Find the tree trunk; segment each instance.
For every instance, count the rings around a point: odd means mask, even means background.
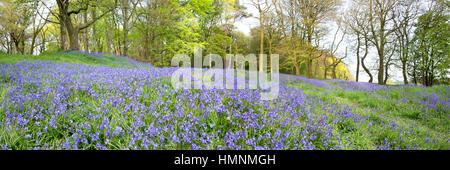
[[[260,57],[259,55],[260,61],[260,69],[259,69],[261,73],[263,70],[263,64],[264,62],[262,60],[263,57],[262,56],[264,53],[264,43],[263,45],[264,41],[264,20],[263,16],[264,16],[263,12],[260,6],[259,7],[259,11],[260,15],[259,19],[260,23]]]
[[[129,5],[128,0],[123,0],[122,3],[123,22],[123,55],[126,56],[128,55],[128,36],[129,30],[128,26],[129,18]]]
[[[327,58],[327,54],[326,54],[322,57],[325,57],[323,59],[324,73],[324,77],[323,75],[324,79],[327,79],[327,72],[328,70],[327,61],[328,63]]]
[[[70,47],[71,49],[78,50],[80,49],[78,34],[80,30],[82,30],[86,29],[92,24],[96,22],[99,18],[93,18],[90,22],[86,22],[82,25],[78,26],[74,26],[73,24],[70,16],[73,14],[77,14],[83,11],[88,9],[87,6],[83,9],[81,8],[76,11],[70,11],[69,13],[69,6],[70,2],[67,0],[56,0],[58,6],[59,12],[59,17],[61,28],[65,27],[68,35],[69,35]],[[104,13],[99,17],[101,18],[102,17],[110,11]]]
[[[41,39],[42,43],[41,41],[40,53],[43,53],[46,49],[46,41],[45,32],[46,32],[45,30],[41,36]]]
[[[234,37],[230,37],[232,38],[232,40],[229,45],[229,50],[230,48],[229,53],[231,56],[233,49],[232,51],[233,38]]]
[[[384,72],[384,48],[385,47],[381,46],[378,51],[379,56],[379,60],[378,77],[378,84],[383,85],[384,85],[384,75],[385,77]]]
[[[64,18],[62,16],[62,12],[60,11],[60,39],[60,47],[62,50],[66,50],[68,49],[66,44],[67,38],[67,33]]]
[[[70,43],[70,49],[74,50],[78,50],[80,49],[79,46],[79,41],[78,36],[79,30],[77,28],[73,28],[72,24],[67,24],[67,21],[66,24],[69,37]]]
[[[117,31],[114,32],[114,33],[117,38],[116,37],[116,42],[114,42],[115,44],[114,46],[115,54],[121,54],[122,52],[121,47],[121,43],[119,29],[120,31],[119,25],[116,21],[116,12],[117,11],[113,10],[113,19],[112,19],[114,27],[115,27]],[[113,39],[114,41],[114,38]]]
[[[295,69],[296,73],[296,76],[300,76],[300,69],[298,65],[296,64],[294,64]]]
[[[416,60],[414,60],[413,63],[413,72],[412,73],[414,84],[417,85],[416,69]]]
[[[107,50],[108,53],[112,53],[111,47],[112,43],[112,29],[105,29],[106,38]],[[105,23],[106,25],[110,25],[110,21],[108,17],[106,20],[105,18]]]
[[[387,81],[389,77],[388,70],[388,64],[387,62],[385,69],[385,75],[383,83],[385,86],[387,83]]]
[[[60,12],[59,15],[61,16],[59,16],[61,27],[61,29],[63,24],[69,36],[69,45],[71,49],[75,50],[79,50],[79,44],[78,37],[79,29],[76,27],[74,27],[72,21],[70,17],[69,10],[69,1],[59,0],[57,0],[57,4]]]
[[[310,55],[308,59],[307,58],[306,67],[307,77],[310,78],[312,78],[312,68],[313,62],[312,55],[310,52],[309,56]]]
[[[337,79],[336,69],[338,65],[338,64],[334,65],[333,66],[332,73],[333,79]]]
[[[25,41],[23,37],[22,37],[20,41],[20,49],[19,49],[21,54],[25,54]]]
[[[32,42],[30,46],[30,50],[29,54],[32,55],[33,55],[35,46],[36,38],[37,38],[37,34],[34,33],[32,38]]]
[[[369,44],[368,46],[368,41],[369,40],[365,39],[365,53],[361,60],[361,65],[366,73],[368,74],[369,78],[369,83],[372,83],[373,81],[373,77],[370,71],[365,65],[364,61],[366,58],[368,54]]]
[[[272,63],[272,40],[273,42],[272,38],[270,38],[269,43],[269,55],[268,53],[269,57],[270,65],[269,64],[271,74],[273,72]]]
[[[435,76],[434,71],[434,66],[431,66],[431,68],[429,78],[428,86],[431,86],[429,87],[433,86],[434,74]]]
[[[319,61],[317,61],[316,63],[315,61],[314,67],[314,71],[313,76],[315,77],[319,77],[319,72],[318,74],[319,70]]]
[[[427,77],[426,79],[427,74],[426,69],[427,69],[425,65],[426,56],[428,56],[428,52],[427,54],[428,49],[426,49],[425,52],[425,54],[422,54],[421,66],[422,78],[422,84],[426,86],[427,84]],[[421,43],[424,44],[424,42]]]
[[[12,48],[11,37],[10,35],[7,39],[7,54],[11,54],[12,52]]]
[[[402,61],[402,70],[403,80],[405,85],[409,84],[407,76],[407,65],[406,61]]]
[[[34,48],[36,40],[37,34],[38,34],[36,30],[35,24],[35,20],[33,20],[33,29],[32,42],[30,46],[29,54],[32,55],[33,55],[34,51]]]
[[[360,34],[357,34],[357,56],[356,54],[357,58],[357,62],[356,75],[356,82],[359,82],[359,78],[360,66],[360,53],[361,43],[361,39]]]
[[[308,52],[308,57],[306,65],[306,69],[307,75],[308,78],[312,78],[312,71],[313,55],[313,50],[315,49],[309,49]],[[312,25],[307,24],[305,25],[307,32],[307,39],[308,45],[312,46],[312,36],[313,30]]]
[[[85,29],[83,32],[83,37],[84,47],[84,51],[89,52],[89,44],[88,33],[88,29]],[[86,18],[88,17],[87,12],[84,12],[83,15],[83,22],[87,24],[88,20],[87,22],[88,19]]]
[[[18,50],[19,42],[17,41],[13,41],[14,45],[13,53],[15,54],[19,53],[19,48]]]
[[[233,62],[232,64],[233,60],[234,59],[230,59],[228,62],[227,67],[229,69],[234,69],[232,68],[233,64]],[[234,57],[236,57],[235,55]],[[211,60],[210,59],[210,61],[211,61]],[[237,68],[237,67],[236,66],[236,68]]]

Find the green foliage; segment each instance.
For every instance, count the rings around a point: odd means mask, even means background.
[[[413,79],[420,82],[424,85],[430,86],[437,82],[445,84],[449,84],[449,78],[448,76],[449,72],[448,68],[450,61],[450,43],[450,25],[449,21],[450,17],[443,1],[438,1],[434,8],[428,11],[424,14],[420,16],[416,25],[417,28],[414,33],[413,43],[414,55],[409,62],[412,70]]]
[[[207,47],[206,47],[209,52],[215,54],[219,54],[219,55],[224,57],[227,53],[226,50],[229,44],[232,43],[232,39],[229,37],[221,33],[217,33],[209,37]]]

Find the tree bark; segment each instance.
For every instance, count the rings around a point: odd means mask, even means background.
[[[385,84],[384,81],[384,45],[380,45],[382,46],[378,47],[379,60],[378,77],[378,84],[384,85]],[[384,41],[382,37],[381,40],[382,38],[381,43],[381,44],[385,42]]]
[[[83,32],[84,49],[84,51],[89,52],[89,44],[88,33],[88,29],[85,29]],[[83,20],[86,25],[87,23],[88,17],[87,12],[86,10],[83,14]]]
[[[100,44],[99,42],[98,44],[98,40],[97,33],[96,24],[93,24],[92,27],[93,47],[91,51],[94,52],[102,52],[102,50]],[[94,7],[91,12],[92,18],[96,18],[96,7]]]
[[[66,50],[68,49],[66,44],[67,38],[67,30],[65,24],[65,17],[63,13],[63,10],[59,10],[59,18],[60,22],[59,20],[60,26],[60,46],[62,50]],[[59,2],[58,4],[58,6],[60,6]],[[58,7],[61,8],[63,7]],[[56,1],[58,2],[60,1]]]
[[[66,26],[69,37],[69,39],[70,49],[74,50],[78,50],[80,49],[79,44],[79,38],[78,36],[79,32],[78,28],[74,28],[71,22],[70,20],[70,22],[66,22]]]
[[[359,33],[357,33],[357,56],[356,54],[357,58],[357,62],[356,75],[356,82],[359,82],[359,78],[360,66],[360,54],[361,42],[361,38]]]
[[[333,79],[337,79],[336,70],[336,69],[338,65],[339,64],[337,64],[333,66],[332,73]]]
[[[367,39],[363,39],[365,40],[365,51],[364,55],[361,60],[361,65],[366,73],[368,74],[369,78],[369,83],[372,83],[373,81],[373,77],[370,71],[365,65],[364,61],[366,58],[368,54],[369,44],[368,45],[368,41]]]
[[[264,62],[262,60],[263,57],[262,56],[264,53],[264,43],[263,45],[264,41],[264,15],[260,5],[258,3],[258,7],[260,15],[259,19],[260,23],[260,57],[259,55],[260,61],[260,69],[259,69],[261,73],[263,70],[263,64]]]
[[[29,54],[32,55],[33,55],[36,41],[37,35],[38,34],[34,34],[33,33],[32,42],[30,46],[30,50]]]
[[[300,76],[300,69],[298,65],[296,64],[294,64],[295,69],[296,73],[296,76]]]
[[[65,26],[62,22],[60,25],[60,46],[62,50],[67,50],[66,42],[67,40],[67,35]]]
[[[107,50],[108,53],[112,53],[111,47],[112,43],[112,29],[105,29],[106,38]],[[108,17],[105,21],[106,26],[107,25],[110,25],[111,24],[109,19]]]
[[[128,0],[123,0],[122,6],[123,20],[123,54],[121,55],[127,56],[128,54],[128,36],[129,30],[128,26],[129,18],[128,14],[129,10],[129,5]]]

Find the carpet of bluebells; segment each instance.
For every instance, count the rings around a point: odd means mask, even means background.
[[[176,90],[171,87],[170,77],[175,68],[156,68],[148,64],[137,62],[130,59],[129,67],[118,67],[78,64],[49,61],[23,61],[18,63],[0,65],[0,149],[26,150],[31,149],[106,149],[110,150],[143,149],[175,149],[179,150],[190,149],[224,149],[243,150],[252,149],[295,150],[378,149],[450,149],[449,136],[450,86],[423,87],[410,85],[402,86],[387,86],[339,80],[318,80],[297,76],[281,75],[279,96],[276,100],[264,101],[260,100],[260,90]],[[102,54],[91,54],[95,57],[102,57]]]

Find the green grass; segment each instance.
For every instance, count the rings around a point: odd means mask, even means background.
[[[355,91],[346,91],[316,87],[306,84],[301,83],[296,86],[305,91],[305,93],[311,96],[315,96],[324,101],[330,103],[336,103],[349,106],[353,108],[352,110],[363,117],[368,117],[369,121],[365,123],[345,122],[340,122],[336,125],[343,130],[337,133],[344,137],[349,137],[342,143],[348,143],[352,142],[354,147],[361,149],[377,149],[372,147],[378,145],[382,145],[386,139],[390,142],[395,141],[396,145],[390,147],[399,147],[404,149],[413,148],[416,144],[423,148],[449,150],[449,145],[447,141],[441,140],[435,144],[431,141],[426,144],[425,139],[443,137],[448,139],[450,122],[448,118],[442,117],[446,115],[449,110],[441,109],[426,109],[424,105],[416,102],[398,102],[397,99],[401,99],[405,92],[416,93],[429,92],[434,92],[443,96],[448,96],[448,91],[445,90],[443,86],[436,86],[431,88],[411,87],[407,87],[388,90],[383,90],[375,92]],[[404,134],[398,129],[403,128],[408,128],[413,126],[412,130],[413,136]],[[392,129],[386,129],[385,124],[393,124],[393,122],[398,125],[396,130]],[[371,121],[371,126],[367,124]],[[425,110],[429,110],[427,114]]]
[[[48,53],[40,55],[32,55],[12,54],[0,53],[0,64],[12,64],[24,61],[48,61],[61,62],[77,64],[100,65],[115,67],[128,67],[132,66],[130,60],[123,58],[119,58],[114,56],[110,54],[102,54],[100,57],[84,54],[77,52],[73,52],[60,51],[56,52]]]
[[[436,109],[430,109],[419,102],[427,99],[421,98],[415,100],[399,101],[406,97],[416,97],[415,93],[434,93],[440,95],[437,97],[448,97],[450,92],[443,86],[436,86],[431,88],[415,87],[409,87],[379,90],[374,92],[358,91],[345,91],[341,89],[324,88],[297,81],[290,81],[287,86],[297,88],[307,95],[309,105],[304,108],[296,108],[298,112],[309,111],[318,117],[323,118],[333,127],[332,133],[339,137],[344,149],[378,149],[386,140],[390,143],[396,142],[390,147],[405,149],[414,148],[416,144],[421,149],[439,149],[446,150],[450,148],[448,142],[449,126],[448,111],[444,103],[440,103]],[[64,102],[74,104],[66,107],[76,108],[66,117],[61,117],[57,120],[59,129],[49,128],[48,132],[40,136],[31,136],[31,139],[37,139],[50,145],[59,146],[73,134],[67,128],[72,126],[74,122],[80,123],[88,122],[93,126],[87,131],[94,132],[100,132],[99,141],[105,142],[106,129],[99,129],[95,126],[102,124],[102,119],[91,120],[87,117],[103,114],[99,111],[94,111],[102,105],[102,98],[90,97],[86,91],[76,91]],[[11,64],[26,61],[42,60],[80,64],[101,65],[115,67],[128,67],[132,66],[129,60],[109,55],[104,55],[100,57],[77,53],[56,52],[39,56],[0,54],[0,64]],[[168,90],[162,93],[146,83],[142,88],[143,95],[136,100],[146,105],[157,102],[169,103],[167,109],[157,108],[158,117],[150,113],[142,117],[142,121],[147,125],[154,123],[161,126],[170,122],[157,123],[160,117],[172,114],[180,108],[182,113],[200,116],[204,113],[199,108],[200,101],[189,103],[182,107],[177,106],[177,95],[174,91]],[[222,130],[217,134],[218,138],[211,139],[213,149],[226,145],[222,139],[228,131],[242,131],[243,123],[232,117],[228,117],[222,113],[211,112],[207,118],[195,123],[208,125],[215,124],[215,126],[208,128],[207,135]],[[47,118],[39,124],[34,126],[27,131],[17,130],[13,127],[0,126],[0,144],[7,144],[13,149],[26,149],[33,148],[36,144],[25,138],[24,134],[36,134],[31,132],[41,131],[52,118]],[[133,110],[126,110],[125,105],[135,99],[128,98],[117,106],[105,105],[103,109],[109,109],[108,117],[111,121],[109,133],[119,126],[125,130],[133,125]],[[221,102],[233,111],[241,109],[245,111],[251,108],[259,114],[268,114],[267,108],[245,101],[236,105],[230,98],[226,98]],[[257,131],[250,129],[246,132],[248,136],[253,137],[267,133],[275,134],[276,130],[283,125],[282,120],[289,118],[289,113],[278,113],[282,117],[275,121],[275,125]],[[337,104],[333,111],[342,111],[344,107],[349,107],[354,114],[365,119],[362,121],[351,118],[335,120],[335,113],[321,106]],[[125,133],[122,137],[112,137],[106,145],[109,149],[127,149],[130,142],[130,134]],[[169,132],[161,132],[167,140],[156,149],[190,149],[189,145],[182,142],[175,144],[168,141]],[[173,130],[175,134],[185,133],[180,129],[181,123],[190,121],[189,115],[185,115],[176,122]],[[324,145],[318,136],[314,143],[317,149],[328,149],[336,145],[337,141]],[[108,96],[121,95],[120,92],[109,92],[93,84],[92,89]],[[26,108],[32,108],[36,105],[46,106],[53,99],[49,98],[41,103],[37,101],[27,103]],[[3,101],[10,89],[2,82],[0,86],[0,99]],[[88,144],[82,144],[78,147],[84,149],[97,149],[94,142],[89,141]],[[170,80],[162,78],[153,81],[170,88]],[[298,132],[305,126],[290,128],[281,128],[283,133],[287,131]],[[0,108],[0,112],[4,113],[6,109],[18,112],[25,112],[30,111],[11,108]],[[302,115],[299,115],[298,121],[309,120]],[[264,145],[271,142],[262,140],[257,144]],[[439,139],[435,142],[426,142],[426,139]],[[32,83],[24,90],[33,90]],[[192,94],[202,92],[199,90],[192,90]],[[293,141],[297,139],[293,137],[285,140]],[[242,140],[235,144],[241,144],[246,142]],[[7,81],[7,79],[0,77],[0,80]],[[46,86],[54,86],[54,84],[46,84]],[[24,91],[24,93],[31,93],[32,91]],[[5,115],[0,115],[2,121]],[[76,105],[81,101],[82,105]],[[233,125],[230,121],[239,125]],[[138,129],[143,132],[146,129]],[[230,106],[227,102],[232,102]]]

